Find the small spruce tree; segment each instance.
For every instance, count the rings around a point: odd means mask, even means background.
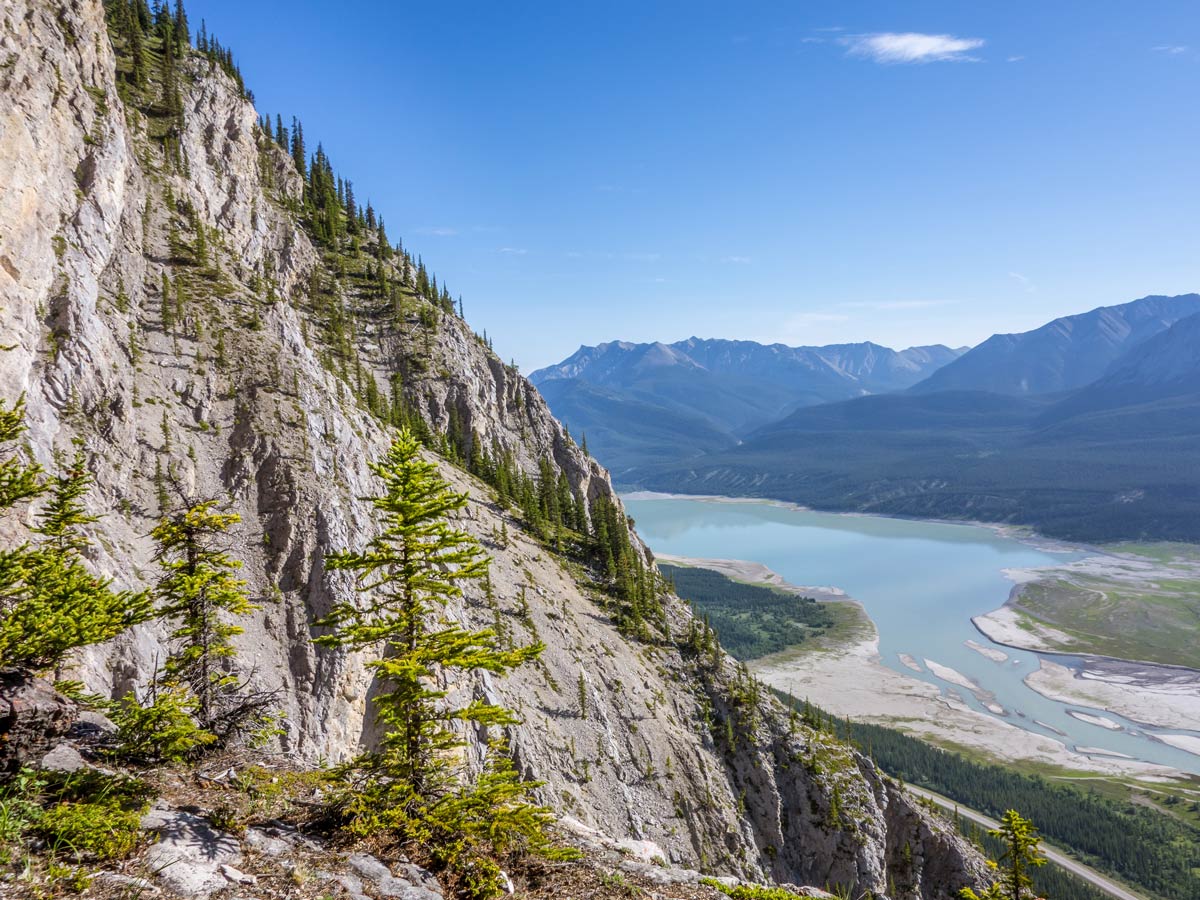
[[[317,643],[347,650],[377,650],[380,656],[367,664],[379,683],[376,714],[386,733],[377,747],[359,756],[345,773],[352,788],[344,800],[351,830],[357,834],[392,833],[399,841],[421,843],[436,862],[457,874],[469,895],[488,898],[499,893],[499,873],[494,856],[518,848],[551,853],[545,830],[549,812],[527,801],[534,784],[522,782],[500,740],[491,741],[488,767],[474,784],[455,768],[455,751],[465,743],[455,730],[455,724],[498,729],[519,722],[511,710],[482,700],[455,706],[438,686],[442,674],[486,671],[499,675],[539,657],[543,644],[503,650],[493,629],[467,630],[445,619],[445,605],[461,597],[464,584],[485,579],[490,561],[475,538],[449,524],[447,516],[467,505],[467,495],[454,492],[421,453],[418,440],[406,429],[400,430],[383,461],[370,466],[383,484],[383,492],[371,500],[382,521],[382,532],[361,551],[344,551],[325,558],[329,569],[353,572],[363,602],[338,604],[319,624],[332,630]]]
[[[220,545],[230,527],[240,521],[238,514],[218,512],[216,499],[195,503],[183,511],[164,518],[151,534],[158,546],[157,555],[162,574],[155,591],[159,604],[159,613],[175,626],[170,636],[176,645],[166,661],[160,683],[168,687],[184,684],[196,698],[195,718],[198,726],[223,744],[248,729],[258,729],[269,723],[266,711],[270,696],[248,692],[229,662],[235,653],[231,640],[244,630],[228,620],[246,615],[258,609],[245,592],[246,583],[234,575],[242,565]]]
[[[60,458],[61,473],[46,481],[41,466],[24,460],[13,447],[23,430],[23,401],[9,408],[0,400],[0,449],[8,454],[0,458],[0,512],[14,516],[18,508],[48,492],[50,496],[31,531],[39,537],[0,549],[0,664],[33,673],[60,668],[76,648],[107,641],[153,614],[147,593],[113,590],[111,580],[98,577],[83,564],[83,554],[91,544],[82,528],[98,519],[86,513],[82,502],[92,482],[80,449],[69,462]]]
[[[961,889],[959,896],[965,900],[1030,900],[1036,896],[1030,874],[1032,869],[1045,865],[1047,859],[1039,854],[1040,837],[1031,820],[1023,818],[1016,810],[1007,810],[998,827],[987,832],[992,836],[1001,839],[1007,847],[998,861],[989,861],[989,866],[999,874],[997,880],[979,894],[970,888]]]

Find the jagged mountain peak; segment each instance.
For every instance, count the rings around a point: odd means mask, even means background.
[[[590,446],[622,481],[636,481],[636,471],[646,463],[688,458],[698,453],[728,448],[753,430],[805,406],[907,388],[961,352],[939,345],[897,351],[872,342],[803,347],[694,336],[671,344],[614,342],[582,348],[560,364],[535,371],[530,377],[547,398],[556,414],[590,436]]]

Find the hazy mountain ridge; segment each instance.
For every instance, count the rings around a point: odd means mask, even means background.
[[[897,351],[869,342],[806,348],[694,337],[671,344],[614,342],[582,347],[560,364],[535,371],[529,378],[544,394],[556,415],[578,433],[587,432],[592,450],[612,469],[618,480],[649,464],[664,463],[735,445],[745,435],[802,407],[906,388],[964,352],[939,345]]]
[[[635,472],[637,483],[655,489],[772,497],[829,509],[847,509],[904,515],[965,518],[1030,524],[1052,535],[1085,540],[1145,539],[1200,540],[1200,313],[1167,322],[1168,318],[1200,304],[1200,295],[1153,297],[1055,321],[1026,335],[999,335],[971,351],[912,390],[801,409],[748,435],[741,445]],[[1074,392],[1042,393],[956,389],[935,391],[927,387],[966,362],[977,376],[989,359],[1002,370],[981,380],[989,384],[1062,384],[1076,381],[1065,361],[1083,356],[1089,372],[1104,365],[1104,373]],[[1036,347],[1049,342],[1059,350],[1052,365],[1025,366],[1016,382],[1004,367],[1019,363],[1015,351],[1027,338]],[[1092,353],[1098,343],[1105,350],[1101,358]]]
[[[1170,297],[1153,295],[1119,305],[1097,308],[1085,313],[1058,318],[1024,334],[996,334],[911,388],[914,392],[929,393],[950,390],[971,390],[1020,395],[1052,393],[1078,389],[1102,377],[1123,355],[1146,340],[1162,332],[1181,319],[1200,312],[1200,293]]]

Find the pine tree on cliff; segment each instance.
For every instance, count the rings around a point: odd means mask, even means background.
[[[173,35],[176,42],[176,52],[181,59],[190,45],[190,38],[187,17],[182,0],[176,0],[174,8],[173,25]]]
[[[98,519],[85,512],[82,502],[93,482],[80,449],[68,460],[60,458],[61,473],[47,481],[40,465],[23,460],[14,447],[23,429],[24,406],[20,400],[11,409],[0,400],[0,451],[8,454],[0,458],[0,512],[11,518],[13,533],[22,531],[20,508],[49,492],[49,498],[31,531],[40,538],[0,549],[0,664],[33,673],[61,667],[75,648],[106,641],[149,617],[153,611],[146,592],[113,591],[111,580],[97,577],[83,565],[83,555],[91,544],[82,529]]]
[[[293,116],[291,139],[291,155],[296,168],[301,177],[306,179],[307,167],[307,161],[302,124]]]
[[[176,644],[165,664],[164,683],[186,685],[197,699],[197,725],[224,740],[251,718],[260,704],[250,703],[256,709],[247,709],[247,697],[237,676],[229,670],[227,661],[236,654],[230,640],[244,630],[227,620],[244,616],[259,608],[247,596],[244,582],[235,576],[242,563],[231,557],[221,545],[230,527],[241,520],[237,514],[218,512],[216,500],[205,500],[163,520],[152,532],[162,573],[156,588],[160,614],[175,626],[169,638]]]
[[[1006,848],[998,861],[989,861],[990,867],[999,873],[997,880],[979,894],[970,888],[964,888],[960,893],[962,900],[1029,900],[1037,896],[1030,873],[1032,869],[1045,865],[1047,861],[1039,852],[1040,837],[1031,820],[1023,818],[1016,810],[1008,810],[1004,815],[998,828],[989,830],[988,834],[1002,840]]]
[[[132,0],[136,13],[139,26],[143,33],[148,32],[154,20],[150,7],[147,0]]]
[[[526,801],[532,785],[521,781],[500,741],[492,741],[487,769],[474,784],[465,782],[451,762],[451,752],[465,743],[452,728],[456,722],[496,732],[519,721],[510,709],[481,700],[455,706],[438,686],[443,675],[458,677],[484,671],[499,675],[537,658],[545,647],[539,643],[510,650],[502,649],[493,629],[471,631],[449,621],[445,607],[462,597],[463,585],[486,579],[490,561],[475,538],[449,524],[447,516],[467,505],[467,495],[456,492],[421,455],[419,442],[409,431],[401,429],[382,462],[370,464],[384,491],[372,499],[383,529],[362,551],[343,551],[326,557],[327,568],[354,574],[361,601],[339,603],[319,625],[333,629],[317,641],[324,646],[379,653],[368,665],[381,688],[374,701],[377,718],[386,733],[377,747],[354,760],[346,781],[354,786],[344,800],[352,831],[361,834],[391,833],[401,842],[423,842],[439,863],[461,874],[473,870],[479,896],[492,896],[499,874],[491,860],[495,853],[517,845],[545,851],[547,811]]]

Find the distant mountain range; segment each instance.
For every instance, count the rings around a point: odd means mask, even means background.
[[[827,348],[777,348],[739,342],[691,340],[672,345],[600,345],[533,376],[557,415],[588,434],[592,450],[623,485],[686,492],[771,497],[818,507],[931,517],[952,517],[1031,524],[1046,533],[1081,540],[1140,538],[1200,540],[1200,294],[1149,298],[1056,320],[1027,333],[995,336],[966,353],[939,347],[897,352],[866,344]],[[722,402],[705,409],[718,384]],[[790,403],[791,408],[769,422],[761,420]]]
[[[802,407],[910,387],[964,352],[938,345],[897,351],[868,342],[817,347],[790,347],[780,344],[764,345],[749,341],[705,340],[693,337],[673,344],[613,342],[582,348],[561,363],[533,372],[529,379],[539,387],[557,417],[578,433],[586,432],[592,452],[618,475],[654,463],[667,463],[734,446],[747,434]]]
[[[913,389],[918,392],[929,393],[951,390],[986,391],[1003,394],[1024,395],[1052,393],[1078,389],[1100,378],[1126,352],[1170,327],[1175,322],[1200,311],[1200,295],[1192,294],[1173,297],[1151,296],[1122,305],[1098,308],[1089,312],[1056,319],[1035,330],[1019,334],[994,335],[953,362],[937,370]]]

